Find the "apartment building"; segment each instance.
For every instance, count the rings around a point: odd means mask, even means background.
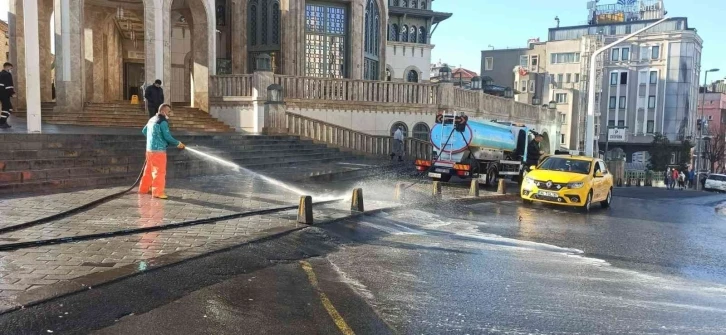
[[[597,72],[595,118],[596,149],[603,151],[606,145],[611,149],[620,147],[629,156],[647,150],[655,133],[665,134],[675,146],[694,135],[702,43],[695,29],[689,27],[687,18],[677,17],[667,20],[650,29],[611,48],[595,60]],[[610,20],[603,19],[605,14],[597,14],[596,5],[591,11],[592,19],[588,25],[550,28],[547,42],[529,43],[527,48],[482,51],[482,76],[489,76],[498,84],[516,87],[518,101],[532,101],[546,103],[551,100],[556,101],[563,123],[559,137],[563,146],[572,149],[583,150],[587,104],[587,82],[590,57],[595,50],[657,21],[665,12],[662,1],[644,1],[631,6],[607,5]],[[625,127],[625,136],[608,136],[608,127]],[[625,15],[630,21],[611,20],[616,10],[639,14]]]

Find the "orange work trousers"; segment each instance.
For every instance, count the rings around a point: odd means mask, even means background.
[[[139,193],[144,194],[149,193],[150,189],[154,197],[165,195],[165,183],[167,160],[167,156],[166,152],[152,152],[146,151],[146,163],[141,181],[140,180]]]

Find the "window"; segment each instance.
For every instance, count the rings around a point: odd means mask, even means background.
[[[428,0],[423,0],[420,5],[421,9],[425,9],[424,10],[427,8],[427,4],[426,1]]]
[[[572,74],[568,73],[567,72],[565,82],[568,83],[572,82],[571,81],[571,75]]]
[[[656,84],[657,82],[658,76],[658,72],[656,71],[651,71],[650,74],[650,84]]]
[[[609,99],[609,109],[614,109],[616,108],[617,98],[615,96],[611,96]]]
[[[560,123],[563,125],[567,124],[567,115],[565,113],[561,113],[559,114],[560,118]]]
[[[616,26],[612,25],[613,26],[609,26],[609,34],[612,35],[616,35]]]
[[[627,85],[628,75],[628,73],[626,72],[621,72],[620,75],[620,84],[623,85]]]
[[[553,84],[557,83],[556,82],[555,74],[550,74],[550,82]]]
[[[534,80],[530,80],[529,83],[529,89],[530,93],[535,93],[536,87],[536,81]]]
[[[646,133],[651,134],[655,133],[654,132],[654,120],[648,120],[647,122],[646,129],[647,127]]]
[[[614,61],[618,61],[619,59],[620,53],[620,49],[618,48],[613,48],[611,54],[611,60]]]
[[[712,121],[713,119],[713,115],[709,115],[708,117],[708,121]]]
[[[650,109],[654,109],[656,104],[656,97],[653,95],[652,95],[648,97],[648,108]]]
[[[415,27],[417,26],[411,26],[409,29],[409,41],[412,43],[416,43],[417,41],[418,36],[417,35],[418,29]]]
[[[418,4],[417,0],[411,0],[411,8],[417,8]]]
[[[552,53],[551,56],[551,63],[555,64],[564,63],[576,63],[580,61],[580,53]]]
[[[608,127],[612,128],[613,127],[615,126],[615,121],[613,120],[609,120],[608,123]]]
[[[400,41],[403,42],[407,42],[409,41],[408,36],[408,27],[407,25],[403,25],[401,28],[400,37]]]
[[[618,127],[623,128],[621,127],[625,127],[625,121],[623,120],[619,120],[618,123]]]
[[[344,78],[346,74],[347,58],[347,9],[344,7],[326,4],[306,4],[305,42],[305,75],[311,77]]]
[[[577,72],[574,76],[574,81],[575,83],[579,83],[580,79],[580,74],[578,73]]]
[[[538,69],[538,56],[534,55],[532,57],[531,55],[531,60],[530,64],[531,64],[530,70],[533,71],[537,71]]]
[[[256,63],[255,60],[259,55],[265,53],[271,57],[272,69],[274,73],[279,73],[280,65],[280,59],[279,55],[281,42],[281,30],[280,26],[281,18],[280,4],[279,0],[251,0],[248,4],[248,48],[249,70],[253,71]]]
[[[424,26],[421,26],[419,29],[419,37],[418,35],[419,43],[422,44],[427,44],[427,31]]]
[[[559,103],[567,103],[567,94],[565,93],[558,93],[554,96],[556,97],[556,102]]]
[[[650,55],[648,46],[641,46],[640,49],[640,58],[641,60],[645,60],[649,59]]]
[[[631,25],[627,25],[625,28],[625,34],[629,34],[632,33],[632,27]]]
[[[560,142],[561,144],[565,144],[565,139],[566,135],[564,134],[559,135],[561,136],[561,140]]]
[[[620,96],[619,101],[619,108],[621,109],[625,109],[626,107],[626,97],[624,96]]]
[[[651,59],[659,59],[660,57],[660,55],[659,46],[655,45],[657,46],[653,46],[651,50]]]
[[[527,80],[522,80],[521,83],[521,88],[520,92],[525,93],[527,92],[527,87],[528,89],[527,82],[528,84]]]
[[[391,24],[389,27],[388,41],[398,41],[399,33],[398,25],[396,24]]]
[[[559,83],[563,83],[563,74],[558,74],[557,77],[558,77],[557,82]]]
[[[622,48],[621,55],[621,60],[626,61],[630,59],[629,54],[630,48]]]
[[[485,71],[489,71],[493,70],[493,65],[494,61],[493,57],[486,57],[485,60]]]
[[[610,85],[617,85],[618,81],[618,72],[612,72],[610,75]]]
[[[521,57],[520,55],[520,63],[519,65],[523,68],[528,68],[529,58],[530,57],[526,55],[522,55]]]
[[[411,82],[416,83],[419,81],[418,77],[418,72],[415,70],[410,70],[407,75],[407,82]]]
[[[407,137],[408,133],[408,128],[406,124],[404,122],[398,121],[393,124],[390,130],[390,136],[393,136],[395,133],[397,129],[401,128],[403,133],[404,138]]]
[[[430,130],[427,124],[422,122],[421,123],[417,123],[413,128],[413,132],[412,136],[416,139],[422,140],[425,141],[429,141],[430,139]]]
[[[377,1],[375,0],[368,0],[365,13],[365,17],[364,56],[364,63],[363,76],[365,80],[378,80],[380,75],[380,67],[379,63],[380,47],[379,35],[380,23],[380,16]]]

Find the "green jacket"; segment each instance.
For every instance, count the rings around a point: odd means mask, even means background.
[[[181,143],[171,135],[168,122],[165,116],[157,115],[150,119],[141,132],[147,137],[146,150],[153,152],[166,151],[168,145],[177,146]]]

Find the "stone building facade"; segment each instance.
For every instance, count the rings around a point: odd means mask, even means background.
[[[52,101],[51,85],[56,84],[56,108],[62,110],[80,110],[88,102],[128,101],[134,95],[140,96],[143,85],[162,79],[169,102],[193,106],[208,111],[210,75],[251,74],[255,69],[255,59],[262,53],[271,56],[273,73],[286,76],[402,81],[427,81],[431,48],[431,33],[438,23],[452,15],[431,10],[432,0],[122,0],[38,0],[39,60],[41,73],[50,73],[52,62],[50,32],[52,23],[55,36],[55,82],[49,77],[40,77],[41,101]],[[9,22],[10,58],[16,65],[17,86],[23,88],[25,84],[24,1],[10,0]],[[25,106],[24,89],[19,89],[18,106]]]
[[[0,59],[3,63],[10,61],[9,33],[9,27],[7,22],[0,20]]]

